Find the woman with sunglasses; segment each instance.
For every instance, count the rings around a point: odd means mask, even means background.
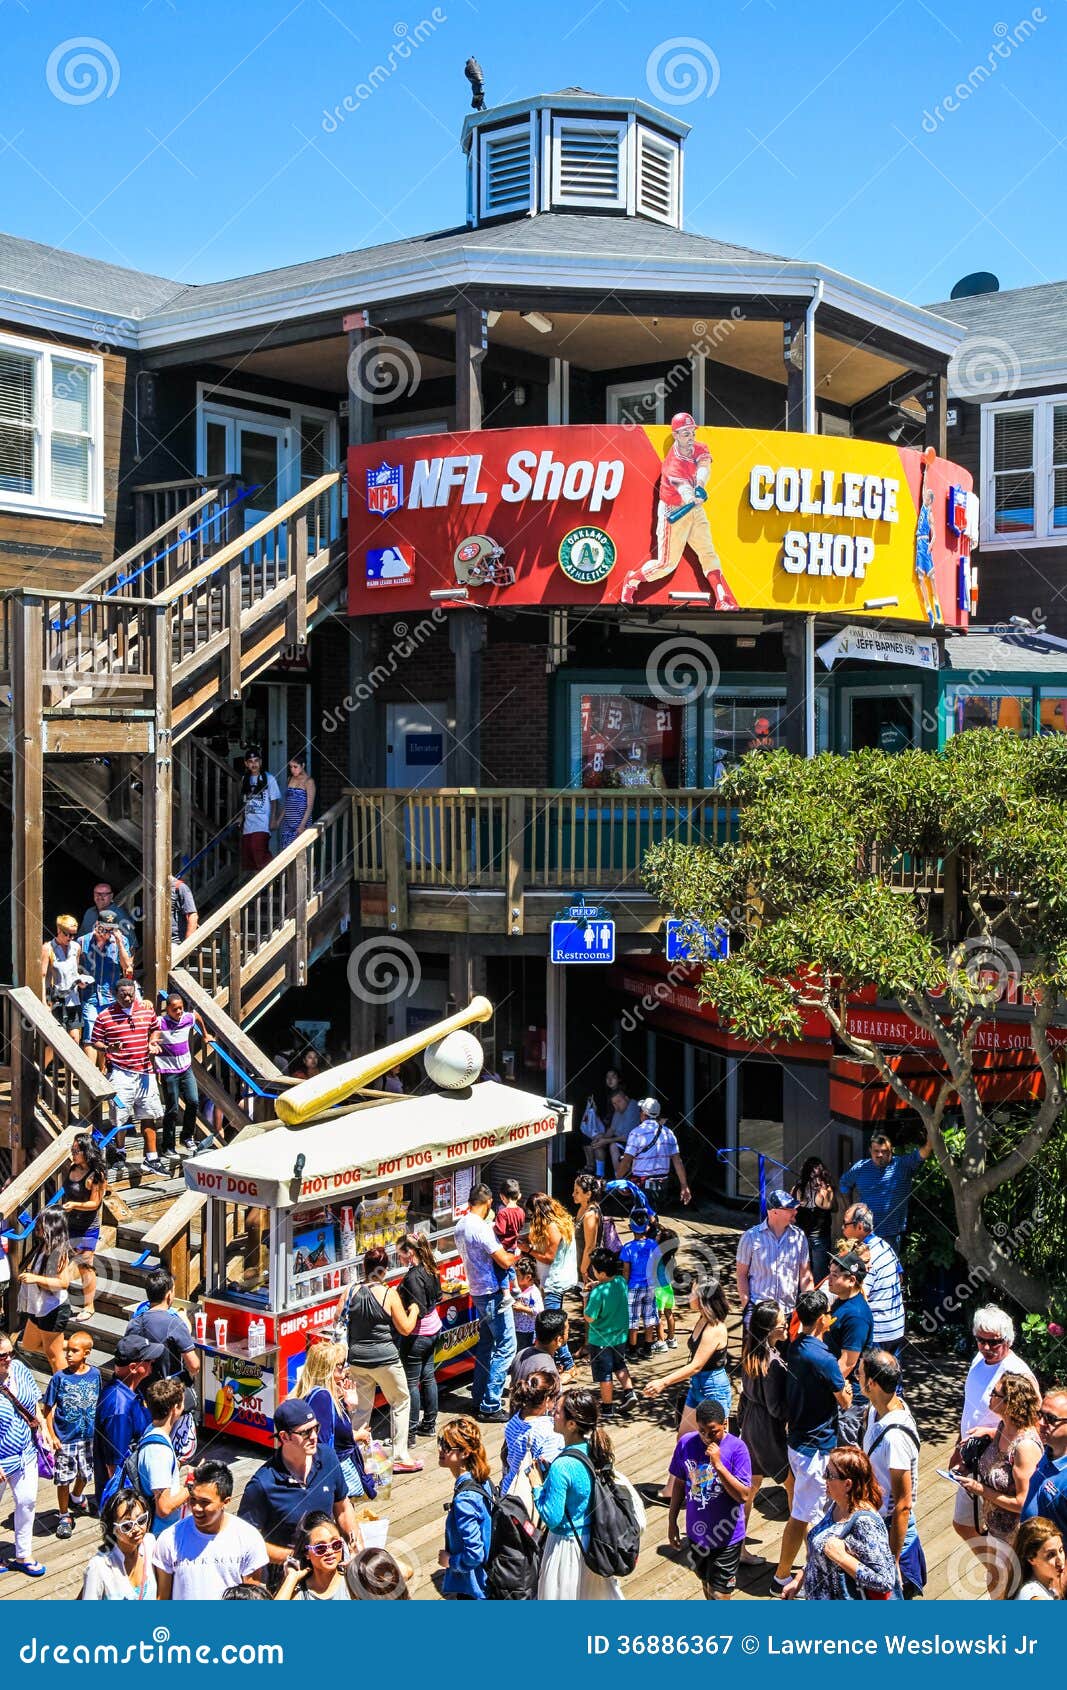
[[[149,1504],[139,1490],[116,1491],[104,1505],[101,1514],[103,1546],[93,1557],[86,1570],[81,1595],[82,1600],[110,1599],[135,1601],[155,1600],[157,1595],[156,1577],[153,1563],[155,1540],[149,1530]]]
[[[351,1414],[356,1402],[355,1392],[348,1383],[347,1350],[345,1343],[320,1341],[309,1344],[304,1364],[295,1382],[292,1395],[306,1400],[318,1420],[320,1431],[320,1446],[332,1447],[341,1467],[348,1489],[348,1495],[353,1498],[374,1496],[374,1488],[365,1471],[359,1446],[371,1444],[370,1427],[353,1429]]]
[[[807,1565],[788,1580],[781,1593],[785,1600],[801,1595],[807,1600],[877,1600],[902,1599],[902,1589],[885,1522],[881,1516],[882,1492],[868,1458],[857,1445],[841,1445],[831,1453],[826,1472],[826,1484],[830,1505],[824,1516],[809,1532]]]
[[[445,1547],[439,1555],[439,1565],[444,1571],[441,1589],[445,1597],[458,1600],[486,1600],[487,1570],[491,1536],[490,1500],[492,1493],[489,1461],[478,1424],[468,1415],[448,1421],[438,1439],[439,1466],[448,1470],[454,1481],[453,1495],[447,1509],[445,1528]]]
[[[344,1574],[346,1547],[333,1516],[321,1511],[313,1511],[301,1520],[291,1553],[285,1564],[284,1579],[274,1600],[310,1600],[315,1601],[352,1600]]]
[[[1018,1527],[1032,1477],[1044,1451],[1036,1429],[1041,1396],[1027,1378],[1015,1373],[1002,1374],[990,1393],[989,1407],[998,1418],[996,1431],[983,1448],[972,1471],[957,1471],[957,1486],[973,1505],[969,1524],[954,1523],[957,1534],[963,1538],[984,1568],[990,1599],[1002,1599],[1013,1565],[1011,1542]]]

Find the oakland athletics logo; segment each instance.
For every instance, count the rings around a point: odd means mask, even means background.
[[[615,543],[605,531],[596,527],[581,527],[569,532],[560,543],[558,554],[559,564],[565,575],[577,584],[594,585],[605,580],[615,565],[617,554]]]

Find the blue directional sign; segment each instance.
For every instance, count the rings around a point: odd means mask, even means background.
[[[551,922],[551,961],[556,964],[600,964],[613,963],[615,954],[615,921],[589,913],[580,919],[556,919]]]
[[[725,960],[729,955],[729,934],[726,926],[718,925],[711,931],[695,920],[669,918],[665,924],[665,953],[667,962],[684,962],[704,960]],[[694,955],[694,944],[698,954]]]

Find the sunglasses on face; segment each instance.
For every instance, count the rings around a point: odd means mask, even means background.
[[[308,1544],[307,1549],[308,1554],[319,1557],[335,1554],[342,1554],[344,1547],[343,1540],[335,1539],[316,1544]]]
[[[975,1340],[979,1347],[998,1347],[1008,1341],[1001,1337],[977,1335]]]
[[[146,1528],[149,1522],[149,1518],[146,1512],[117,1522],[114,1528],[117,1533],[125,1534]]]
[[[295,1429],[287,1435],[306,1441],[317,1438],[319,1434],[319,1428],[317,1424],[316,1425]]]
[[[1056,1427],[1067,1424],[1067,1416],[1058,1416],[1043,1410],[1039,1410],[1037,1414],[1037,1419],[1050,1427]]]

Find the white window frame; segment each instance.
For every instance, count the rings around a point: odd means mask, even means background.
[[[0,350],[33,357],[36,361],[37,421],[34,440],[34,492],[29,494],[0,490],[0,509],[20,514],[101,524],[104,520],[103,356],[64,346],[37,342],[0,332]],[[53,425],[52,360],[84,366],[89,371],[89,440],[88,469],[89,497],[84,504],[51,494],[51,442]]]
[[[981,447],[982,485],[981,544],[983,549],[1029,549],[1033,547],[1067,546],[1067,528],[1054,529],[1051,522],[1053,507],[1052,423],[1054,406],[1067,406],[1067,392],[1062,392],[983,404],[981,412]],[[1034,416],[1034,529],[1030,534],[996,535],[994,528],[994,439],[995,419],[999,414],[1032,412]]]
[[[536,209],[538,192],[537,175],[537,158],[532,121],[526,121],[482,131],[478,143],[478,221],[500,217],[513,217],[521,214],[522,209],[529,213]],[[487,202],[486,189],[490,173],[488,161],[491,143],[522,137],[526,139],[529,168],[528,189],[525,207],[490,207]]]
[[[604,210],[626,210],[631,162],[629,157],[630,149],[626,146],[627,126],[626,121],[612,118],[599,119],[560,114],[552,117],[552,206],[568,206]],[[615,197],[610,199],[597,195],[572,195],[563,191],[561,170],[562,154],[562,133],[564,129],[615,133],[618,163],[618,189]]]
[[[608,384],[605,389],[606,421],[610,423],[620,423],[616,401],[642,397],[657,388],[655,412],[647,415],[642,426],[662,425],[665,420],[665,401],[664,384],[662,378],[652,378],[642,381]]]

